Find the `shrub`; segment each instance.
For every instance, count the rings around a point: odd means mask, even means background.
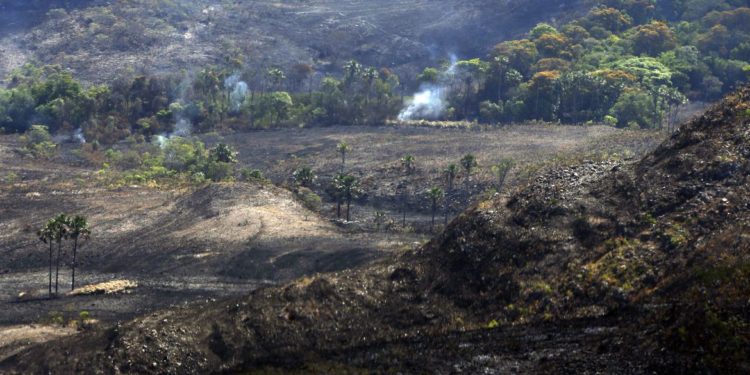
[[[321,197],[311,190],[304,187],[300,187],[296,193],[297,196],[305,207],[311,211],[316,212],[320,212],[322,205],[322,201]]]
[[[34,157],[51,158],[54,154],[57,145],[53,142],[47,126],[41,125],[32,125],[24,134],[20,139],[27,151]]]
[[[263,174],[260,170],[247,168],[243,168],[240,172],[240,179],[247,182],[254,181],[263,180],[264,178]]]

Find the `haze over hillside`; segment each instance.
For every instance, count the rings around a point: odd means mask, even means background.
[[[296,63],[313,63],[320,71],[338,71],[345,60],[356,59],[368,65],[392,68],[410,78],[421,67],[454,54],[461,56],[483,56],[495,43],[524,33],[537,22],[553,20],[561,16],[570,16],[583,1],[519,0],[490,1],[486,0],[453,1],[445,0],[399,0],[231,1],[186,0],[151,2],[132,1],[59,1],[47,2],[5,1],[2,7],[2,38],[0,42],[0,77],[21,63],[35,59],[47,63],[62,64],[84,79],[101,82],[127,71],[154,73],[174,72],[240,58],[244,64],[286,66]],[[47,14],[48,9],[67,9],[67,12],[55,11]]]

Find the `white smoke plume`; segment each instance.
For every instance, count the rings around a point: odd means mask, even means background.
[[[237,112],[241,109],[241,107],[245,100],[248,92],[248,84],[240,79],[240,75],[236,73],[226,79],[224,83],[225,87],[230,93],[229,97],[230,101],[231,110]]]
[[[193,132],[193,124],[189,119],[184,117],[183,110],[181,109],[187,102],[186,97],[189,90],[193,83],[193,74],[189,74],[185,77],[184,77],[177,87],[177,95],[180,99],[174,104],[178,104],[175,109],[170,106],[173,110],[173,115],[175,123],[174,128],[171,133],[164,133],[153,137],[152,142],[163,149],[171,138],[176,137],[189,137]]]
[[[419,119],[427,119],[432,120],[439,119],[445,111],[446,88],[429,84],[424,84],[420,87],[420,91],[415,94],[410,104],[402,110],[398,117],[399,120],[403,121]]]
[[[87,142],[86,141],[85,137],[81,128],[77,128],[73,134],[73,139],[80,143],[80,144],[84,144]]]
[[[455,74],[455,70],[458,60],[455,55],[451,55],[451,63],[449,67],[441,73],[437,83],[431,84],[426,83],[421,85],[419,90],[414,96],[412,100],[400,113],[398,117],[400,121],[416,120],[420,119],[433,120],[441,119],[446,109],[447,103],[447,98],[450,93],[450,82],[453,78]]]

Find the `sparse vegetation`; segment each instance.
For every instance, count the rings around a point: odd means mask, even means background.
[[[748,119],[750,88],[742,89],[677,129],[688,101],[711,101],[750,77],[750,10],[738,2],[606,0],[555,4],[560,18],[536,24],[522,39],[501,41],[480,59],[468,55],[489,36],[455,39],[462,55],[441,62],[420,50],[420,43],[447,38],[439,19],[431,25],[431,38],[403,38],[405,31],[382,29],[378,17],[399,18],[404,2],[382,10],[389,0],[368,3],[372,16],[338,24],[364,2],[338,2],[338,14],[328,2],[204,2],[138,0],[52,10],[36,30],[52,30],[59,42],[42,35],[0,38],[0,70],[15,67],[0,90],[0,249],[0,299],[8,300],[0,321],[0,372],[246,373],[489,373],[493,372],[736,373],[750,368],[749,265]],[[179,71],[154,63],[100,86],[80,79],[81,39],[99,45],[102,65],[115,53],[126,63],[130,51],[177,45],[196,54],[241,21],[250,29],[243,44],[229,37],[216,42],[214,63]],[[282,14],[291,19],[328,17],[303,34],[280,32],[264,40],[259,18]],[[22,64],[15,42],[37,40],[35,53],[54,55],[61,66]],[[487,3],[473,27],[491,35],[500,5]],[[356,43],[359,62],[316,38],[322,28],[345,49]],[[247,50],[273,43],[277,47],[260,60]],[[527,13],[550,5],[544,0],[520,3]],[[469,5],[461,3],[451,23],[460,24]],[[38,291],[46,268],[49,299]],[[309,39],[308,52],[292,50],[300,39]],[[161,53],[175,59],[186,54],[167,47]],[[390,60],[393,43],[408,54]],[[408,16],[416,20],[434,12],[425,9]],[[411,112],[413,105],[425,102],[430,110]],[[51,52],[52,46],[64,46],[66,55]],[[445,226],[436,223],[443,208]],[[70,280],[71,292],[58,291]],[[419,85],[415,98],[405,96]]]
[[[57,243],[57,255],[55,263],[55,289],[54,294],[58,296],[59,273],[60,263],[62,259],[62,246],[63,240],[69,239],[73,239],[73,259],[71,263],[72,278],[71,287],[71,291],[75,289],[75,272],[77,264],[77,254],[79,246],[79,241],[88,239],[91,233],[86,218],[79,215],[71,217],[61,214],[47,221],[43,228],[37,232],[38,238],[46,244],[49,244],[49,297],[52,298],[52,274],[53,254],[52,247],[53,243]]]

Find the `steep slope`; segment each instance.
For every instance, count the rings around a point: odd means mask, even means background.
[[[279,287],[259,290],[245,298],[209,305],[199,304],[152,314],[103,332],[97,332],[41,346],[6,360],[0,368],[7,371],[28,372],[194,373],[242,371],[249,374],[280,369],[319,373],[356,373],[357,368],[414,373],[445,373],[458,370],[491,372],[516,371],[525,373],[602,371],[613,373],[721,371],[734,372],[748,369],[748,274],[750,199],[746,177],[750,171],[750,89],[742,89],[683,128],[653,154],[634,164],[596,163],[552,171],[506,200],[486,201],[464,214],[422,250],[362,269],[312,277]]]
[[[288,66],[298,63],[312,63],[322,72],[339,70],[345,61],[353,58],[374,66],[392,68],[410,78],[418,67],[453,54],[468,56],[482,55],[495,43],[525,32],[537,22],[571,15],[581,7],[582,0],[558,2],[547,0],[521,1],[516,0],[496,1],[477,0],[456,2],[443,0],[431,1],[360,0],[334,1],[329,0],[268,2],[264,1],[170,1],[134,0],[113,2],[85,8],[51,13],[45,22],[29,28],[20,27],[6,32],[0,44],[9,52],[20,46],[29,53],[25,58],[63,65],[75,71],[80,78],[101,83],[123,72],[175,72],[240,59],[249,67]],[[9,60],[18,56],[0,53],[0,77],[16,64]],[[22,12],[28,7],[18,6],[17,14],[23,19],[41,16]]]

